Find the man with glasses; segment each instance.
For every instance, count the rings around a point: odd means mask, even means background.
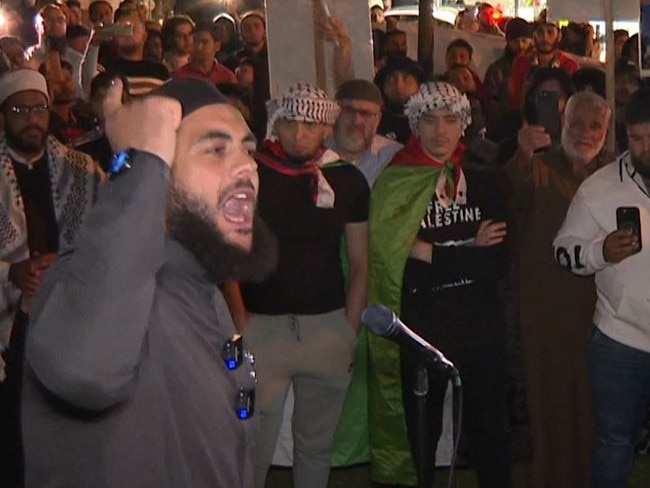
[[[382,115],[382,96],[380,90],[371,82],[359,78],[342,83],[336,94],[336,99],[341,107],[341,111],[334,127],[334,135],[327,144],[345,160],[355,165],[364,175],[370,186],[394,156],[403,146],[399,143],[377,134]]]
[[[49,118],[49,96],[45,78],[37,72],[29,69],[20,69],[6,73],[0,80],[0,107],[5,123],[5,134],[0,143],[0,165],[3,175],[0,187],[0,346],[6,367],[0,369],[0,380],[5,379],[0,391],[0,486],[21,486],[22,468],[22,456],[20,438],[20,395],[24,341],[31,299],[38,288],[43,274],[60,254],[71,249],[81,223],[94,201],[101,174],[89,156],[67,148],[47,134]]]

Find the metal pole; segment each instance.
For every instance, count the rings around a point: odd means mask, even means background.
[[[613,24],[615,19],[614,14],[614,0],[605,0],[606,40],[606,88],[607,100],[611,110],[611,116],[607,144],[607,149],[614,154],[616,146],[616,131],[615,81],[615,58],[614,33]]]
[[[418,36],[418,61],[423,68],[427,78],[431,76],[433,72],[433,57],[434,37],[433,33],[434,25],[434,20],[432,14],[433,0],[419,0]]]
[[[418,453],[416,463],[418,482],[418,488],[431,488],[433,481],[431,474],[435,472],[430,466],[435,463],[435,459],[429,459],[431,453],[429,447],[431,441],[428,437],[428,424],[429,422],[427,404],[429,389],[428,372],[426,366],[420,365],[415,371],[415,379],[413,393],[416,398],[417,408],[417,427],[416,440]],[[433,452],[435,458],[435,450]]]

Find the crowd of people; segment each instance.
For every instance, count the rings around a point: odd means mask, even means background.
[[[296,488],[326,488],[341,426],[369,429],[369,444],[362,457],[380,484],[433,486],[448,377],[409,347],[365,334],[361,317],[368,302],[392,308],[413,330],[445,352],[463,378],[464,454],[475,468],[480,488],[507,488],[520,483],[512,461],[522,461],[526,488],[622,488],[632,468],[635,447],[650,399],[650,311],[647,288],[650,199],[650,94],[638,72],[639,37],[616,31],[615,116],[605,98],[605,71],[596,63],[582,68],[580,58],[599,59],[598,39],[588,24],[572,23],[562,28],[548,18],[495,20],[489,3],[461,11],[455,29],[504,37],[505,52],[480,77],[473,62],[472,37],[459,37],[446,46],[445,64],[428,72],[408,54],[407,34],[384,19],[381,5],[371,7],[375,79],[353,78],[348,55],[336,56],[336,95],[301,80],[271,98],[265,14],[261,11],[223,13],[208,21],[179,15],[153,22],[143,3],[126,0],[115,10],[107,0],[94,0],[85,13],[77,0],[42,5],[39,43],[30,46],[26,36],[0,38],[0,257],[0,487],[264,487],[282,423],[287,395],[292,391],[293,478]],[[345,22],[331,16],[321,32],[341,53],[350,51]],[[417,406],[423,370],[428,392],[424,427]],[[616,128],[616,148],[607,149],[607,134]],[[622,207],[637,220],[616,221]],[[367,395],[350,397],[354,388],[363,388]]]

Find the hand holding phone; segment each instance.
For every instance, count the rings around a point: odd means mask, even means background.
[[[620,207],[616,209],[617,230],[609,234],[606,238],[603,244],[603,256],[607,262],[615,264],[620,262],[630,256],[640,252],[642,247],[641,238],[641,234],[640,213],[638,207]]]
[[[537,125],[543,127],[548,135],[550,136],[552,144],[560,141],[561,128],[559,106],[559,93],[552,91],[540,91],[537,97]]]
[[[529,162],[532,158],[534,153],[551,145],[551,139],[544,127],[533,125],[528,125],[525,121],[518,133],[518,148]]]
[[[638,247],[640,252],[642,246],[641,233],[640,212],[638,207],[620,207],[616,209],[617,229],[622,230],[628,230],[638,241]]]

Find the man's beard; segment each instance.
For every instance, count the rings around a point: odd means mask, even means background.
[[[204,269],[209,280],[217,284],[229,279],[245,282],[260,282],[276,269],[278,257],[278,247],[277,240],[265,222],[256,214],[253,220],[253,236],[252,249],[247,251],[236,245],[228,242],[216,226],[208,206],[197,198],[180,189],[172,183],[169,192],[166,211],[167,234],[190,252]]]
[[[346,152],[355,154],[364,152],[365,150],[369,148],[372,142],[372,136],[369,141],[363,133],[363,129],[355,129],[347,130],[343,127],[335,127],[335,139],[338,149]],[[361,132],[361,136],[357,134],[357,131]]]
[[[5,137],[9,147],[21,153],[32,154],[40,152],[44,149],[46,137],[46,132],[37,126],[29,126],[23,129],[21,133],[34,128],[38,130],[41,134],[40,141],[37,143],[26,140],[19,134],[15,134],[8,123],[5,127]]]
[[[550,54],[556,51],[559,47],[559,41],[555,41],[548,49],[542,48],[540,45],[536,45],[536,50],[541,54]],[[543,44],[546,46],[546,43]]]
[[[650,152],[645,152],[638,156],[637,156],[630,151],[631,161],[636,171],[645,179],[650,179]]]
[[[606,137],[606,133],[603,137],[596,145],[596,146],[588,150],[581,151],[577,150],[565,125],[561,134],[561,145],[566,154],[570,159],[582,161],[587,167],[600,153],[604,145]]]

